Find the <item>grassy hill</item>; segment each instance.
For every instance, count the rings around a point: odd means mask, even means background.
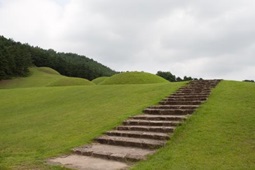
[[[122,73],[116,74],[104,80],[104,81],[100,83],[100,85],[104,85],[119,84],[143,84],[160,83],[167,83],[168,81],[163,78],[153,74],[142,72],[126,72]]]
[[[34,67],[29,69],[31,74],[27,77],[24,77],[14,78],[10,80],[4,80],[0,81],[0,89],[3,88],[18,88],[37,87],[54,86],[58,86],[77,85],[94,85],[94,83],[82,78],[76,78],[68,77],[61,75],[56,71],[50,68],[46,67]]]

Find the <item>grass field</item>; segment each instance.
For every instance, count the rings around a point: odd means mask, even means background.
[[[32,67],[34,68],[30,68],[30,75],[27,77],[15,78],[10,80],[6,80],[0,81],[0,89],[15,88],[22,88],[37,87],[54,86],[83,85],[93,85],[95,84],[85,79],[68,77],[61,75],[56,71],[50,68],[46,67]]]
[[[243,170],[255,170],[255,87],[255,83],[234,82],[230,81],[222,81],[213,92],[210,98],[183,126],[179,127],[173,137],[164,148],[160,149],[158,153],[154,155],[148,160],[137,164],[134,170],[149,170],[153,169],[164,170],[181,170],[185,169],[212,170],[219,169],[230,170],[234,169]]]
[[[62,169],[60,168],[45,165],[45,160],[51,157],[67,153],[73,148],[90,142],[95,137],[119,124],[129,116],[141,113],[142,109],[156,103],[163,98],[171,93],[184,84],[185,83],[169,83],[157,84],[135,85],[116,85],[94,86],[79,86],[57,87],[41,87],[27,88],[5,89],[0,89],[0,169],[38,169],[42,170],[53,169]]]
[[[102,133],[116,126],[129,116],[141,113],[143,108],[154,104],[186,83],[164,83],[123,85],[85,86],[71,86],[73,81],[63,76],[50,68],[34,68],[31,76],[27,78],[15,79],[0,84],[0,91],[0,170],[14,169],[25,170],[30,169],[43,170],[64,168],[46,165],[45,162],[48,158],[68,153],[74,147],[86,144]],[[213,92],[208,101],[200,107],[200,109],[179,128],[167,145],[146,161],[138,163],[133,169],[146,170],[156,169],[160,170],[191,169],[255,169],[255,102],[255,83],[250,83],[227,81],[222,81]],[[75,83],[79,85],[80,80]],[[54,85],[59,87],[48,87]]]

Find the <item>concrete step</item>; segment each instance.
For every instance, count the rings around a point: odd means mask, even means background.
[[[190,92],[176,92],[172,95],[205,95],[209,96],[210,94],[211,93],[200,92],[202,93]]]
[[[188,97],[189,98],[183,97],[169,97],[163,100],[164,101],[204,101],[208,99],[205,97],[199,97],[201,98],[197,97],[192,97],[194,98]]]
[[[164,140],[158,140],[150,139],[138,138],[124,137],[110,136],[104,135],[102,136],[97,138],[94,140],[102,144],[115,145],[124,146],[139,147],[139,148],[154,149],[159,148],[165,145],[166,143],[166,141]]]
[[[69,155],[65,155],[55,158],[49,160],[46,162],[50,165],[54,165],[55,166],[57,165],[63,167],[60,169],[87,170],[126,170],[130,168],[130,166],[128,162],[123,162],[112,160],[103,159],[95,157],[90,156],[80,155],[74,153],[74,154]],[[49,168],[47,169],[51,169],[53,168]]]
[[[205,87],[199,86],[201,87],[193,86],[194,87],[189,86],[185,86],[183,87],[178,89],[178,91],[183,90],[193,90],[197,91],[200,90],[209,91],[212,89],[209,87]]]
[[[195,95],[189,94],[183,94],[175,95],[177,94],[173,94],[170,96],[166,98],[208,98],[208,95],[204,95],[196,94]]]
[[[146,114],[162,115],[184,115],[191,114],[193,113],[195,109],[153,109],[147,108],[146,110],[145,108],[143,112]]]
[[[169,134],[165,133],[155,132],[151,132],[135,131],[126,131],[116,130],[112,130],[105,133],[105,134],[109,136],[118,136],[125,137],[142,138],[151,139],[162,140],[166,140],[170,139],[170,138]]]
[[[116,130],[134,131],[139,131],[154,132],[168,133],[172,133],[174,131],[175,127],[167,126],[137,126],[131,125],[133,126],[122,125],[124,126],[120,126],[116,127]]]
[[[89,156],[106,159],[111,160],[126,162],[134,162],[142,160],[145,160],[147,155],[151,155],[151,154],[155,153],[155,150],[143,149],[135,147],[127,147],[111,145],[107,145],[103,144],[94,143],[90,145],[81,146],[83,147],[74,148],[72,151],[77,154],[82,155]]]
[[[156,106],[151,106],[147,108],[150,109],[194,109],[194,110],[198,108],[200,106],[198,105],[154,105]]]
[[[176,91],[192,91],[199,92],[203,91],[206,92],[210,92],[211,90],[211,88],[201,86],[199,87],[188,87],[179,89]]]
[[[145,114],[141,114],[143,115],[138,115],[130,118],[134,119],[147,120],[169,120],[182,121],[187,119],[187,116],[185,115],[155,115]]]
[[[173,121],[163,120],[165,121],[159,120],[140,120],[134,119],[130,119],[123,122],[124,125],[139,125],[154,126],[177,126],[181,124],[181,122],[179,121]]]
[[[209,93],[212,91],[210,90],[201,90],[187,89],[180,89],[182,90],[178,90],[177,93]]]
[[[166,105],[199,105],[203,103],[203,101],[162,101],[160,102],[159,103],[159,104]]]
[[[187,88],[196,88],[199,89],[197,88],[205,89],[203,88],[211,89],[216,86],[213,84],[189,84],[191,85],[187,86]]]

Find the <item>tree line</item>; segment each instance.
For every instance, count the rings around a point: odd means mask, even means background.
[[[26,76],[28,73],[28,67],[32,65],[32,61],[31,54],[26,46],[20,43],[17,43],[10,39],[7,39],[2,36],[0,36],[0,80],[3,79],[7,79],[11,77],[22,76]]]
[[[243,80],[243,82],[250,82],[254,83],[255,81],[253,80]]]
[[[105,66],[98,62],[84,56],[72,53],[61,53],[57,52],[52,49],[46,50],[39,47],[34,47],[27,44],[23,44],[19,42],[16,42],[11,39],[7,39],[0,35],[0,80],[6,79],[19,76],[25,76],[29,74],[29,67],[33,66],[42,67],[42,66],[46,67],[50,67],[58,71],[60,74],[68,76],[85,78],[89,80],[92,80],[98,77],[105,76],[110,76],[117,73],[115,71],[106,66]]]
[[[165,79],[171,82],[175,82],[186,81],[194,80],[198,80],[198,78],[193,78],[189,76],[184,76],[183,78],[179,77],[178,77],[174,75],[170,72],[158,71],[156,75],[157,75],[164,78]],[[199,78],[199,80],[202,80],[202,78]]]

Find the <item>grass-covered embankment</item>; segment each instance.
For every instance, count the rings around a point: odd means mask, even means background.
[[[214,90],[209,99],[205,104],[201,106],[197,112],[185,123],[180,127],[179,127],[174,136],[168,143],[166,147],[162,148],[158,153],[154,155],[148,160],[137,164],[137,166],[132,169],[143,170],[159,169],[166,170],[199,169],[203,170],[206,169],[248,169],[250,170],[255,169],[255,106],[255,84],[251,83],[223,81]]]
[[[121,84],[148,84],[161,83],[165,83],[169,82],[165,79],[161,77],[150,73],[142,72],[126,72],[122,73],[116,74],[108,78],[107,78],[103,81],[98,84],[103,85]]]
[[[99,77],[91,81],[94,82],[92,83],[99,84],[101,83],[110,77]]]
[[[116,126],[129,116],[141,113],[142,109],[156,103],[160,100],[174,91],[185,83],[180,83],[151,84],[143,85],[126,85],[92,86],[54,87],[2,89],[0,91],[0,169],[46,169],[58,169],[55,167],[49,166],[44,164],[46,159],[58,155],[69,152],[71,148],[88,143],[94,138],[98,136],[102,133]]]
[[[87,85],[93,85],[95,84],[86,79],[80,78],[68,77],[61,75],[56,71],[55,70],[48,67],[33,67],[29,69],[31,74],[27,77],[21,77],[15,78],[8,80],[4,80],[0,81],[0,89],[3,88],[7,89],[14,88],[24,88],[37,87],[56,86],[68,86]]]

